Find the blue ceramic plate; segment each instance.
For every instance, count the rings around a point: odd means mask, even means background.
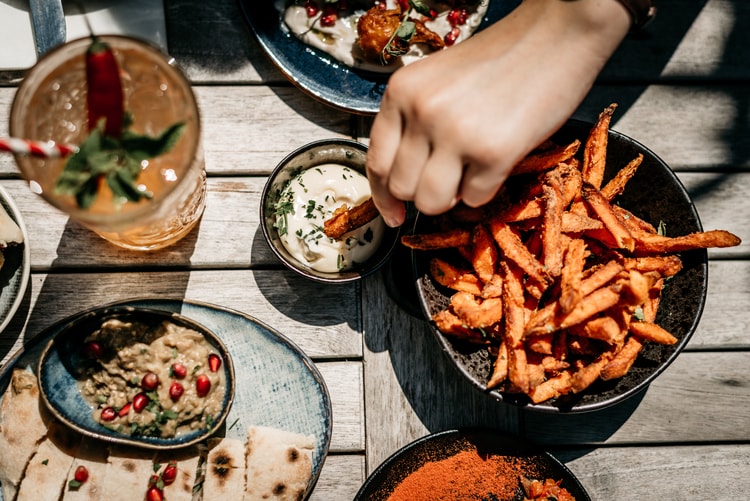
[[[316,439],[313,454],[313,472],[307,491],[308,495],[316,483],[330,446],[332,426],[332,414],[330,398],[323,379],[311,359],[286,337],[250,316],[237,311],[205,303],[173,299],[140,298],[106,305],[110,307],[129,306],[179,313],[209,328],[232,354],[236,384],[233,403],[223,426],[215,434],[245,441],[247,428],[251,425],[268,426],[312,436]],[[0,370],[0,394],[4,393],[8,386],[13,368],[23,368],[34,372],[45,346],[74,318],[70,318],[56,323],[35,337]]]
[[[279,6],[284,4],[283,0],[240,0],[240,6],[245,19],[272,63],[293,83],[308,94],[325,103],[348,112],[369,115],[377,113],[388,79],[387,75],[352,69],[326,54],[300,41],[284,27]],[[478,30],[482,29],[505,16],[519,4],[520,0],[491,0],[488,10]]]
[[[590,497],[578,480],[568,468],[553,456],[517,436],[486,429],[463,429],[444,431],[425,436],[407,445],[395,453],[380,465],[365,482],[353,501],[386,501],[403,482],[427,463],[446,460],[462,452],[475,451],[483,457],[498,461],[498,478],[495,491],[480,498],[491,500],[524,500],[523,491],[516,474],[521,474],[533,480],[543,480],[550,478],[556,481],[579,501],[590,501]],[[465,485],[467,499],[479,499],[474,496],[479,492],[473,492],[470,485]],[[447,486],[451,484],[456,486],[449,474],[443,478]],[[435,484],[434,491],[439,494],[441,485]],[[506,484],[501,483],[502,476],[509,477]]]
[[[202,325],[178,313],[139,307],[123,306],[95,308],[77,316],[61,328],[48,343],[40,358],[38,369],[40,392],[51,412],[62,422],[84,435],[112,442],[154,449],[173,449],[195,444],[216,432],[224,423],[232,404],[235,386],[235,377],[232,360],[223,343],[213,332]],[[104,321],[115,319],[125,322],[135,322],[155,328],[165,321],[200,332],[223,361],[221,366],[226,384],[220,412],[209,427],[167,438],[144,436],[134,436],[116,431],[104,426],[93,418],[91,405],[84,398],[80,387],[82,379],[81,372],[90,363],[84,353],[85,338],[100,328]]]
[[[3,252],[5,261],[0,271],[0,333],[2,333],[12,319],[21,304],[27,287],[30,275],[30,250],[27,231],[19,209],[6,190],[0,185],[0,203],[9,215],[21,229],[24,240],[23,244],[8,247]]]

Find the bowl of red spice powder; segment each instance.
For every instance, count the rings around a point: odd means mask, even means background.
[[[525,499],[521,478],[544,481],[550,479],[564,489],[577,501],[590,501],[590,497],[577,479],[567,467],[553,456],[519,437],[491,430],[477,429],[443,431],[425,436],[400,449],[380,465],[365,482],[355,497],[356,501],[505,501]]]

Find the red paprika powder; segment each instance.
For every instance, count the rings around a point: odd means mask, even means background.
[[[520,486],[519,476],[523,474],[532,477],[537,476],[538,472],[534,464],[521,457],[498,455],[481,455],[475,448],[459,452],[445,459],[427,462],[417,470],[408,476],[395,488],[387,501],[431,501],[512,500]]]

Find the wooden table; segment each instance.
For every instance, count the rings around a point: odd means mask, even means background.
[[[647,32],[624,42],[575,116],[589,121],[610,102],[620,103],[612,127],[645,143],[676,171],[694,199],[705,229],[725,228],[739,235],[744,243],[737,248],[710,251],[709,292],[700,326],[685,351],[646,391],[612,408],[582,415],[540,415],[498,403],[470,387],[439,352],[426,323],[403,310],[388,295],[382,274],[356,284],[333,287],[314,284],[284,270],[264,243],[259,226],[259,196],[268,173],[289,151],[311,140],[348,136],[366,141],[371,118],[350,115],[321,104],[294,87],[269,63],[244,22],[235,0],[166,0],[169,51],[190,75],[203,112],[204,141],[209,179],[208,206],[198,229],[175,247],[142,255],[119,250],[73,223],[30,192],[8,155],[0,157],[0,181],[21,208],[30,236],[32,278],[20,310],[0,339],[0,359],[4,362],[22,344],[52,322],[101,303],[151,294],[209,302],[246,312],[284,333],[313,358],[328,384],[333,406],[333,434],[330,452],[311,500],[351,500],[369,473],[397,449],[430,432],[465,426],[484,426],[517,433],[544,446],[571,468],[595,500],[745,499],[750,489],[750,208],[750,51],[750,3],[738,0],[659,0],[660,12]],[[0,87],[0,136],[6,135],[9,109],[15,86]]]

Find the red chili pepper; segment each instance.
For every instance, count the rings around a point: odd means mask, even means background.
[[[124,110],[122,84],[120,78],[118,65],[113,52],[108,44],[95,37],[94,38],[86,53],[86,68],[88,92],[87,100],[88,108],[88,125],[90,130],[94,129],[100,119],[104,118],[106,122],[105,133],[113,137],[120,137],[122,129]]]

